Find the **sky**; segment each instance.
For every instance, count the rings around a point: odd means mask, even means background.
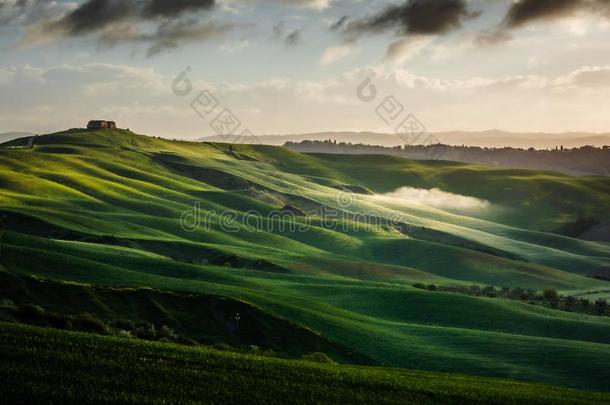
[[[610,132],[610,0],[245,0],[0,0],[0,130],[43,133],[84,126],[89,119],[107,119],[138,132],[171,138],[193,139],[225,132],[264,134],[285,134],[327,131],[369,131],[391,133],[408,120],[414,120],[428,131],[480,131],[494,129],[522,132]]]

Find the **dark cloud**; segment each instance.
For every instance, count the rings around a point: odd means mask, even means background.
[[[5,26],[16,25],[28,25],[63,14],[72,6],[68,3],[45,0],[26,0],[6,1],[0,0],[0,29]]]
[[[214,7],[215,3],[215,0],[170,0],[172,1],[164,0],[149,0],[145,6],[143,11],[144,15],[153,17],[160,16],[175,16],[187,11],[208,10]]]
[[[274,39],[281,41],[287,46],[295,46],[302,42],[302,29],[298,29],[287,32],[287,29],[285,21],[279,21],[272,29]]]
[[[343,16],[335,22],[330,26],[330,30],[333,31],[337,31],[341,29],[346,23],[349,19],[349,17],[347,16]]]
[[[481,32],[475,37],[475,43],[479,45],[486,46],[493,45],[501,43],[506,42],[512,39],[512,35],[506,30],[502,29],[494,29]]]
[[[78,37],[88,35],[94,36],[99,45],[106,47],[126,43],[149,43],[148,56],[153,55],[168,49],[177,48],[181,42],[190,42],[206,40],[224,35],[232,29],[233,25],[208,22],[194,16],[196,12],[205,12],[215,7],[215,0],[87,0],[58,18],[50,19],[31,28],[22,42],[23,45],[37,44],[64,37]],[[34,0],[18,0],[26,2]]]
[[[136,15],[136,4],[132,1],[110,0],[88,0],[73,11],[69,13],[59,20],[50,25],[50,29],[57,30],[61,29],[70,35],[77,35],[101,29],[108,25],[129,19]]]
[[[220,24],[216,23],[200,24],[193,20],[188,21],[169,21],[160,25],[155,33],[148,38],[143,38],[153,43],[147,50],[147,56],[151,57],[162,52],[179,47],[182,42],[195,42],[208,41],[216,38],[220,38],[233,29],[233,25],[229,24]]]
[[[534,23],[538,23],[551,22],[555,20],[580,14],[599,16],[606,18],[610,18],[610,0],[518,0],[510,4],[503,21],[501,25],[497,28],[480,33],[476,38],[476,42],[482,45],[491,45],[508,41],[512,38],[512,31],[527,25]]]
[[[88,0],[66,15],[58,21],[54,22],[51,27],[54,31],[60,29],[70,35],[76,36],[80,34],[97,31],[111,25],[130,20],[146,20],[167,17],[176,17],[188,11],[210,10],[215,4],[215,0],[127,0]]]
[[[284,21],[281,21],[275,25],[272,29],[274,37],[277,38],[281,38],[283,37],[286,30],[285,23]]]
[[[585,0],[522,0],[514,3],[510,6],[505,19],[505,23],[506,27],[511,28],[518,27],[535,21],[550,20],[571,15],[583,9],[590,7],[593,2]]]
[[[301,30],[295,30],[288,34],[285,39],[285,44],[288,46],[295,46],[299,44],[301,42],[302,38],[302,34]]]
[[[463,21],[477,16],[480,14],[469,11],[467,0],[409,0],[402,4],[389,6],[378,14],[348,23],[344,31],[347,36],[356,36],[368,32],[378,33],[393,30],[399,35],[405,35],[414,34],[418,35],[441,34],[460,27]]]

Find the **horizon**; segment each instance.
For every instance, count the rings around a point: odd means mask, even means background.
[[[563,133],[523,133],[504,131],[496,129],[484,131],[451,131],[435,133],[422,132],[413,139],[406,134],[396,133],[380,133],[368,131],[328,131],[311,133],[291,134],[250,134],[250,139],[230,134],[213,135],[196,138],[170,137],[160,134],[146,133],[118,124],[116,129],[144,136],[168,140],[198,143],[220,143],[229,144],[244,143],[285,147],[288,144],[298,145],[307,142],[318,142],[333,141],[339,145],[346,145],[387,148],[421,146],[445,145],[454,148],[464,147],[469,148],[530,150],[551,151],[558,149],[574,150],[588,147],[607,149],[610,144],[610,133],[567,132]],[[84,126],[43,133],[36,133],[25,131],[14,131],[0,132],[0,144],[19,138],[50,135],[73,131],[90,131]],[[534,135],[539,136],[535,139],[530,139]],[[115,121],[109,120],[91,120],[95,121]]]

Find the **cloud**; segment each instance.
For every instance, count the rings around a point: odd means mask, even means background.
[[[207,40],[225,35],[234,25],[202,22],[194,16],[199,12],[207,12],[215,6],[215,0],[177,0],[173,1],[155,0],[87,0],[73,9],[58,17],[45,20],[31,27],[20,43],[24,46],[37,45],[64,38],[71,38],[93,36],[100,45],[112,46],[122,43],[132,42],[149,44],[147,55],[153,55],[165,50],[179,47],[179,41],[188,42]]]
[[[423,49],[435,39],[428,35],[415,35],[417,36],[412,36],[401,38],[388,46],[386,53],[386,61],[395,65],[400,65],[417,55]]]
[[[277,0],[282,4],[300,7],[305,8],[310,8],[320,10],[324,9],[329,7],[331,0]]]
[[[0,67],[0,121],[5,128],[47,132],[82,125],[87,120],[101,115],[143,133],[172,137],[199,137],[212,134],[209,123],[213,116],[203,119],[191,109],[190,102],[203,90],[210,90],[223,106],[233,111],[247,128],[258,134],[299,133],[333,130],[369,130],[391,134],[408,113],[414,114],[430,131],[461,130],[484,130],[497,127],[515,131],[607,131],[607,108],[610,91],[610,66],[585,66],[558,76],[539,76],[475,77],[459,80],[415,74],[405,69],[386,65],[375,68],[376,75],[373,83],[379,94],[374,103],[364,103],[356,97],[355,91],[364,80],[371,77],[371,68],[353,69],[335,77],[315,80],[271,79],[256,81],[212,81],[202,80],[206,73],[205,67],[194,68],[189,77],[193,85],[193,92],[187,97],[176,97],[170,88],[177,73],[167,74],[151,68],[104,64],[62,65],[46,68],[28,66]],[[393,95],[404,107],[404,113],[388,125],[374,112],[387,95]],[[439,141],[450,144],[452,139],[438,134]],[[527,109],[523,109],[523,100],[528,100]],[[397,135],[396,145],[403,143]]]
[[[402,187],[392,192],[373,196],[373,199],[384,201],[393,202],[400,201],[434,208],[443,209],[463,210],[484,209],[489,207],[490,203],[487,201],[472,197],[446,192],[437,188],[429,189],[423,189],[408,187]]]
[[[336,46],[327,48],[323,53],[320,60],[320,65],[325,66],[329,65],[352,55],[354,51],[352,47],[348,45],[343,46]]]
[[[0,23],[3,26],[23,24],[28,25],[44,20],[56,17],[65,13],[74,7],[73,3],[43,0],[4,0],[0,2]]]
[[[565,90],[568,89],[572,90],[577,89],[594,90],[601,91],[610,89],[610,65],[603,66],[584,66],[564,76],[559,77],[553,81],[554,86]]]
[[[481,13],[470,11],[468,0],[407,0],[400,4],[392,4],[376,14],[349,22],[345,16],[330,27],[332,31],[340,31],[348,42],[354,41],[366,33],[384,33],[389,31],[402,38],[395,41],[388,46],[385,57],[387,61],[393,64],[401,64],[417,54],[426,46],[431,43],[434,37],[461,28],[464,21],[478,17]]]
[[[287,32],[286,24],[285,21],[281,21],[272,28],[273,33],[273,37],[278,40],[283,41],[285,45],[290,47],[298,45],[302,39],[302,29],[297,29]]]
[[[348,23],[344,31],[346,35],[356,37],[368,32],[377,33],[393,31],[399,35],[420,34],[426,35],[446,33],[451,30],[460,28],[464,20],[477,17],[479,13],[469,11],[467,0],[409,0],[401,4],[389,6],[377,14]]]
[[[485,45],[494,44],[508,41],[512,38],[510,32],[528,25],[539,23],[548,23],[582,15],[598,17],[606,19],[610,17],[610,1],[606,0],[516,0],[511,3],[500,26],[494,29],[482,32],[477,38],[477,43]]]
[[[505,26],[509,28],[519,27],[534,21],[547,21],[572,15],[576,12],[581,10],[590,6],[591,1],[585,0],[520,0],[513,3],[509,8],[504,21]]]
[[[331,24],[330,29],[332,31],[337,31],[341,29],[346,23],[349,19],[349,17],[347,16],[342,16],[342,17],[333,23]]]
[[[164,0],[149,0],[143,8],[142,13],[144,16],[155,17],[163,16],[164,17],[173,17],[185,12],[191,11],[208,10],[215,6],[215,0],[174,0],[170,1]]]
[[[297,29],[288,34],[285,39],[285,44],[288,46],[295,46],[299,44],[301,42],[302,38],[302,31],[303,30]]]

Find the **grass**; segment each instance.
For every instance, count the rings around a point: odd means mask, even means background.
[[[396,369],[340,366],[303,361],[289,361],[221,352],[207,348],[191,348],[172,345],[41,329],[0,323],[0,389],[4,401],[11,403],[55,402],[60,403],[186,403],[326,403],[462,403],[597,404],[610,402],[610,395],[519,382]]]
[[[515,301],[418,290],[411,285],[418,282],[440,285],[488,285],[537,289],[554,288],[583,295],[602,294],[610,290],[610,282],[592,276],[609,276],[610,246],[544,232],[582,215],[608,219],[610,181],[606,178],[577,178],[536,171],[506,170],[445,162],[413,162],[390,157],[305,155],[267,146],[204,144],[166,141],[122,131],[73,131],[38,137],[34,149],[21,148],[23,140],[12,141],[0,150],[0,214],[5,230],[0,236],[0,265],[15,275],[37,275],[45,280],[78,282],[101,288],[141,288],[220,297],[244,303],[274,319],[296,325],[356,355],[383,365],[518,379],[593,390],[607,390],[610,377],[610,319],[564,312]],[[344,194],[335,187],[364,187],[378,193],[404,186],[432,188],[488,199],[493,205],[489,212],[454,212],[351,193],[349,207],[339,203]],[[288,205],[313,213],[296,219],[297,223],[310,222],[305,232],[278,228],[279,220],[264,217]],[[180,226],[180,217],[196,203],[209,220],[205,227],[187,231]],[[370,227],[362,220],[353,220],[358,211],[386,220],[382,226]],[[88,305],[80,293],[67,294],[75,307]],[[319,215],[323,208],[342,214],[330,221]],[[267,332],[276,330],[280,337],[293,333],[272,323]],[[262,229],[253,229],[243,221],[260,221]],[[233,215],[230,233],[223,212]],[[387,224],[389,219],[399,222],[404,232]]]
[[[238,350],[259,350],[271,352],[280,357],[297,358],[314,353],[324,353],[331,358],[342,363],[354,363],[373,364],[372,360],[350,353],[346,348],[328,341],[323,337],[309,330],[273,316],[243,302],[213,295],[175,293],[147,288],[131,289],[103,288],[77,283],[54,282],[36,277],[26,277],[0,271],[0,321],[58,327],[70,330],[75,319],[92,318],[116,335],[125,330],[135,335],[141,329],[158,331],[168,327],[175,332],[178,341],[187,344],[223,345]],[[236,322],[237,313],[240,319]]]

